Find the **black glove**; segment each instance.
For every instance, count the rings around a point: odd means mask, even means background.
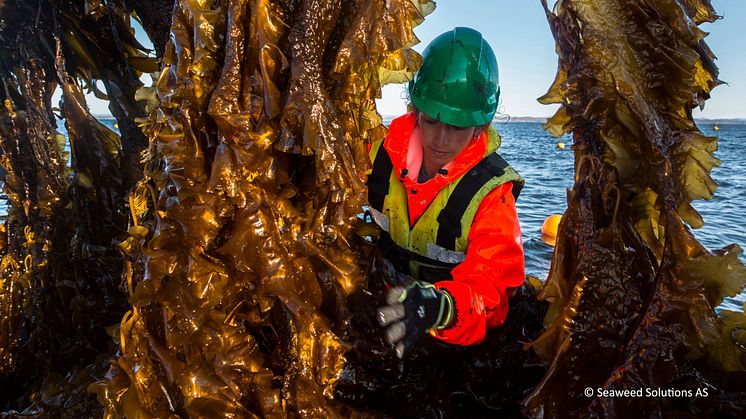
[[[394,347],[397,356],[401,359],[406,351],[424,334],[433,329],[443,329],[450,324],[454,316],[454,303],[452,298],[447,292],[439,290],[433,285],[425,282],[413,281],[407,286],[397,286],[388,290],[386,305],[378,308],[378,322],[383,327],[387,327],[385,333],[386,341]]]

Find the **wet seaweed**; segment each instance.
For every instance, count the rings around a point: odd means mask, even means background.
[[[143,126],[150,140],[143,178],[130,198],[133,220],[129,238],[122,243],[131,307],[120,325],[120,355],[104,380],[92,386],[109,417],[170,415],[243,417],[328,416],[349,415],[350,409],[332,397],[349,347],[342,337],[349,317],[345,299],[363,284],[364,277],[349,241],[366,197],[364,175],[369,166],[365,145],[386,135],[374,103],[383,82],[413,74],[419,57],[409,49],[416,41],[411,29],[430,8],[429,2],[396,1],[344,2],[288,1],[177,2],[172,18],[171,38],[165,48],[162,72],[154,91],[158,104]]]
[[[146,116],[142,105],[134,98],[141,71],[152,70],[156,60],[135,40],[128,13],[123,2],[5,1],[0,6],[0,69],[2,109],[0,123],[4,191],[10,204],[5,224],[0,277],[0,306],[3,314],[0,329],[0,384],[4,390],[0,400],[1,409],[23,409],[27,413],[82,406],[69,412],[100,411],[93,398],[79,387],[101,378],[107,362],[95,360],[113,349],[105,327],[118,323],[127,306],[127,295],[121,286],[122,258],[115,246],[126,235],[128,220],[125,195],[141,174],[140,153],[147,141],[134,120]],[[113,99],[111,109],[121,128],[121,136],[106,128],[88,112],[83,91]],[[51,103],[55,89],[62,90],[60,105]],[[57,131],[57,119],[63,119],[68,137]]]
[[[371,316],[383,292],[372,247],[360,235],[375,234],[356,217],[365,202],[366,145],[387,135],[374,103],[384,83],[406,81],[421,64],[412,30],[435,6],[428,0],[323,1],[313,0],[49,1],[0,1],[1,152],[10,209],[5,225],[0,272],[0,381],[13,391],[2,395],[4,416],[157,417],[190,416],[253,417],[320,416],[407,417],[564,417],[649,415],[744,416],[746,361],[743,313],[713,311],[723,298],[742,290],[746,276],[737,245],[710,252],[689,232],[704,222],[689,203],[713,197],[716,139],[703,136],[691,119],[691,108],[702,105],[719,81],[712,56],[697,25],[717,18],[705,0],[560,0],[552,13],[544,3],[560,57],[556,81],[541,101],[563,105],[545,127],[554,134],[573,133],[577,175],[560,228],[551,271],[537,301],[535,283],[528,282],[512,296],[508,321],[477,346],[461,349],[425,339],[401,362],[382,341]],[[709,398],[585,398],[584,387],[611,389],[661,388],[710,390]],[[87,89],[109,100],[123,135],[114,134],[89,114],[82,91]],[[130,19],[137,18],[154,43],[155,58],[132,36]],[[67,166],[66,138],[56,131],[55,111],[65,120],[72,163]],[[157,75],[154,86],[142,86],[138,79],[145,72]],[[49,102],[56,87],[64,92],[59,110]]]
[[[744,321],[743,313],[715,313],[724,296],[735,296],[746,283],[746,270],[737,257],[741,250],[736,244],[713,252],[701,246],[689,229],[703,226],[702,217],[691,207],[691,200],[712,198],[716,186],[708,172],[720,162],[711,155],[717,148],[717,138],[703,136],[692,119],[692,108],[702,105],[718,82],[714,56],[703,40],[706,34],[696,25],[718,19],[709,1],[557,1],[553,12],[543,3],[557,46],[559,61],[557,77],[542,102],[562,105],[545,127],[556,135],[573,132],[576,180],[568,196],[568,207],[561,222],[550,274],[540,296],[551,302],[546,320],[547,330],[532,346],[551,368],[526,401],[526,412],[532,416],[569,417],[651,415],[744,415],[746,396],[736,377],[744,375],[743,336],[732,332]],[[646,397],[610,398],[597,396],[597,389],[642,389],[709,390],[709,397]],[[585,388],[594,389],[595,398],[584,394]]]

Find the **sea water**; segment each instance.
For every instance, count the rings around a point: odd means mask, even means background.
[[[573,157],[571,137],[554,138],[541,128],[538,122],[511,122],[494,124],[503,139],[499,152],[526,179],[526,185],[521,193],[517,206],[523,237],[526,262],[526,273],[544,280],[549,270],[553,248],[540,240],[540,228],[547,216],[555,213],[563,214],[566,204],[566,190],[573,185]],[[705,227],[694,231],[695,236],[708,248],[715,249],[735,242],[746,249],[746,208],[743,204],[746,200],[746,153],[739,150],[739,145],[746,140],[746,125],[721,125],[716,133],[709,124],[700,124],[700,129],[707,135],[719,137],[719,148],[715,155],[723,163],[712,171],[712,176],[719,187],[711,201],[695,201],[694,206],[705,219]],[[734,298],[727,298],[719,308],[740,311],[746,299],[746,292]],[[0,204],[0,214],[6,214],[8,201],[1,199]],[[103,123],[116,131],[113,119],[100,119]],[[557,146],[558,141],[567,145],[564,149]],[[64,126],[60,124],[59,131],[65,134]],[[741,260],[746,263],[746,256],[741,254]]]
[[[574,157],[571,149],[572,139],[570,135],[556,139],[542,129],[540,123],[499,123],[494,125],[502,137],[502,144],[498,152],[527,180],[517,204],[517,208],[523,235],[527,274],[536,276],[543,281],[548,274],[553,248],[541,241],[540,229],[546,217],[554,213],[563,214],[567,203],[567,188],[572,188],[574,173]],[[740,149],[742,142],[746,140],[746,125],[721,125],[716,133],[710,124],[700,124],[700,128],[706,136],[719,136],[719,148],[714,154],[722,163],[710,173],[719,187],[711,201],[696,201],[692,204],[705,220],[705,226],[693,231],[696,238],[709,249],[717,249],[735,242],[746,250],[746,180],[746,154]],[[746,299],[746,292],[734,298],[727,298],[719,308],[740,311]],[[566,144],[564,149],[557,147],[558,141]],[[739,258],[746,264],[746,256],[742,253]]]

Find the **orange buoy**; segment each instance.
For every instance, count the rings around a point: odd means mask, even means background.
[[[558,214],[553,214],[548,217],[544,222],[541,228],[541,239],[546,243],[554,247],[556,240],[558,226],[561,220],[562,216]]]

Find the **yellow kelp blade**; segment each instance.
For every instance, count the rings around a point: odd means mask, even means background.
[[[227,2],[177,2],[172,20],[171,38],[163,58],[164,66],[155,90],[158,107],[143,124],[151,141],[144,177],[133,198],[133,223],[137,225],[124,245],[133,309],[122,322],[121,355],[106,380],[93,387],[109,415],[279,417],[324,417],[350,414],[349,408],[333,399],[334,386],[346,361],[342,335],[348,316],[344,298],[362,287],[364,277],[350,243],[356,218],[366,200],[364,174],[369,165],[366,145],[386,135],[374,105],[383,83],[393,80],[386,71],[400,72],[397,80],[414,73],[420,60],[408,49],[417,42],[411,30],[433,4],[408,0],[362,2],[239,0]]]

